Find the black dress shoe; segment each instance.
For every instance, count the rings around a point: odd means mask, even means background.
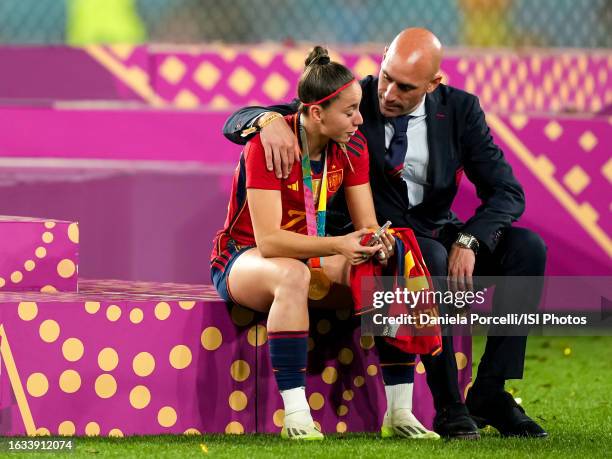
[[[442,437],[448,439],[455,439],[476,440],[480,438],[478,428],[474,421],[470,416],[466,406],[460,403],[455,403],[437,411],[433,424],[433,430]]]
[[[499,431],[501,435],[506,436],[543,438],[548,435],[544,429],[526,414],[523,408],[517,404],[513,397],[510,393],[503,391],[493,394],[484,396],[470,390],[466,400],[466,405],[473,419],[480,428],[490,425]]]

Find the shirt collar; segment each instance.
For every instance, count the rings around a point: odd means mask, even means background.
[[[422,100],[419,104],[409,115],[413,117],[418,117],[426,115],[425,106],[425,100],[426,96],[423,96]]]

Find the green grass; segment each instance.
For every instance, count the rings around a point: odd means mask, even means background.
[[[374,434],[329,435],[323,443],[289,443],[276,436],[264,435],[231,436],[219,435],[195,436],[166,436],[119,438],[76,438],[76,451],[69,457],[167,457],[262,458],[266,457],[349,458],[414,458],[442,456],[446,459],[454,458],[527,457],[563,457],[573,459],[612,456],[612,405],[610,401],[612,386],[612,337],[531,337],[527,348],[525,380],[511,381],[506,385],[516,397],[520,397],[527,412],[548,430],[550,437],[544,440],[510,439],[501,438],[495,431],[484,431],[481,441],[427,441],[383,440]],[[17,453],[10,456],[23,457],[57,457],[61,454],[33,454]],[[481,338],[475,338],[475,356],[481,355],[485,340]],[[206,454],[200,445],[205,445]]]

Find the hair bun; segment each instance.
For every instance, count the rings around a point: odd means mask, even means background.
[[[306,67],[314,65],[328,65],[331,61],[327,49],[320,46],[315,46],[308,56],[305,61],[305,65]]]

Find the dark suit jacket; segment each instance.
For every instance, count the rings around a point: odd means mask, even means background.
[[[390,179],[384,169],[384,127],[385,119],[380,113],[377,92],[377,78],[369,76],[360,82],[364,93],[360,106],[364,121],[360,129],[367,139],[370,156],[370,176],[378,222],[390,220],[395,227],[411,227],[417,235],[444,239],[450,235],[454,236],[459,229],[473,235],[490,250],[494,249],[501,235],[501,230],[517,220],[524,210],[524,194],[500,148],[494,143],[477,98],[473,95],[453,87],[441,85],[433,92],[427,95],[425,101],[429,160],[427,178],[423,202],[409,209],[405,182]],[[271,110],[283,114],[296,113],[299,101],[295,100],[291,104],[266,107],[250,107],[239,110],[228,119],[224,127],[224,135],[235,143],[245,144],[247,140],[239,134],[253,118],[264,111]],[[460,222],[450,209],[458,189],[458,183],[463,171],[475,186],[481,203],[474,216],[464,223]],[[330,233],[346,233],[350,227],[344,196],[339,192],[328,208],[328,229]]]

